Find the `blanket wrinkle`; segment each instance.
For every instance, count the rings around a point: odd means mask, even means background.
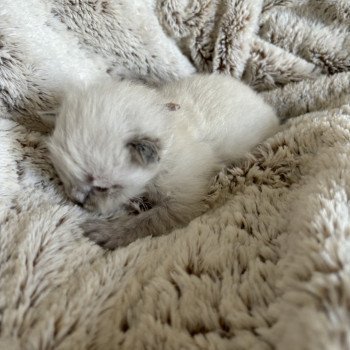
[[[153,0],[137,1],[115,0],[1,0],[0,8],[0,349],[22,350],[41,349],[198,349],[309,350],[350,348],[350,214],[349,210],[350,182],[350,60],[349,41],[350,3],[346,0],[185,0]],[[51,126],[49,115],[55,112],[63,93],[71,86],[101,79],[136,79],[158,85],[196,72],[228,74],[249,84],[274,106],[283,123],[281,131],[250,152],[243,160],[223,170],[212,181],[208,189],[208,211],[183,228],[157,238],[148,237],[116,251],[106,252],[85,238],[79,226],[89,215],[67,199],[47,154],[46,139]]]

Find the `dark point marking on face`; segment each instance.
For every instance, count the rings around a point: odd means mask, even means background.
[[[160,159],[159,153],[160,149],[160,142],[158,139],[154,139],[146,137],[137,137],[128,142],[127,145],[129,147],[131,154],[131,158],[134,163],[144,166],[158,162]]]
[[[86,180],[88,183],[92,183],[95,179],[93,175],[89,174],[86,176]]]

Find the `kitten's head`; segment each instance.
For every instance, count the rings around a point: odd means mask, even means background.
[[[141,195],[147,185],[158,173],[160,169],[160,160],[166,151],[168,142],[166,126],[167,113],[166,109],[155,92],[148,88],[126,82],[115,83],[109,81],[102,84],[98,84],[78,90],[74,89],[64,98],[53,134],[50,138],[48,144],[51,159],[64,185],[67,195],[75,202],[87,209],[106,214],[112,214],[124,203],[133,197]]]

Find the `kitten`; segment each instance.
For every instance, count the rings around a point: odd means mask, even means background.
[[[91,211],[114,216],[111,220],[96,219],[86,222],[83,226],[86,235],[103,247],[111,249],[126,245],[135,240],[150,235],[157,236],[187,224],[206,210],[203,200],[208,190],[209,181],[222,167],[243,157],[245,153],[278,130],[279,123],[274,111],[249,87],[230,77],[219,75],[196,75],[164,86],[157,90],[130,82],[116,82],[108,81],[71,92],[63,102],[49,146],[52,161],[71,199]],[[142,196],[149,210],[131,213]]]

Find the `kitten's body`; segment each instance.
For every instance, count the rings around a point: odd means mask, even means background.
[[[53,161],[66,187],[67,193],[90,210],[107,214],[118,213],[113,220],[97,220],[86,223],[84,228],[87,235],[102,246],[109,248],[121,246],[148,235],[160,235],[187,224],[190,220],[204,212],[206,208],[203,200],[208,189],[209,180],[223,165],[231,163],[240,158],[253,147],[277,131],[279,122],[274,112],[252,89],[229,77],[214,75],[192,77],[166,85],[159,90],[154,90],[147,87],[126,82],[105,84],[97,87],[91,87],[68,98],[63,105],[50,145]],[[145,196],[152,205],[151,209],[135,215],[125,212],[125,206],[132,198]]]

